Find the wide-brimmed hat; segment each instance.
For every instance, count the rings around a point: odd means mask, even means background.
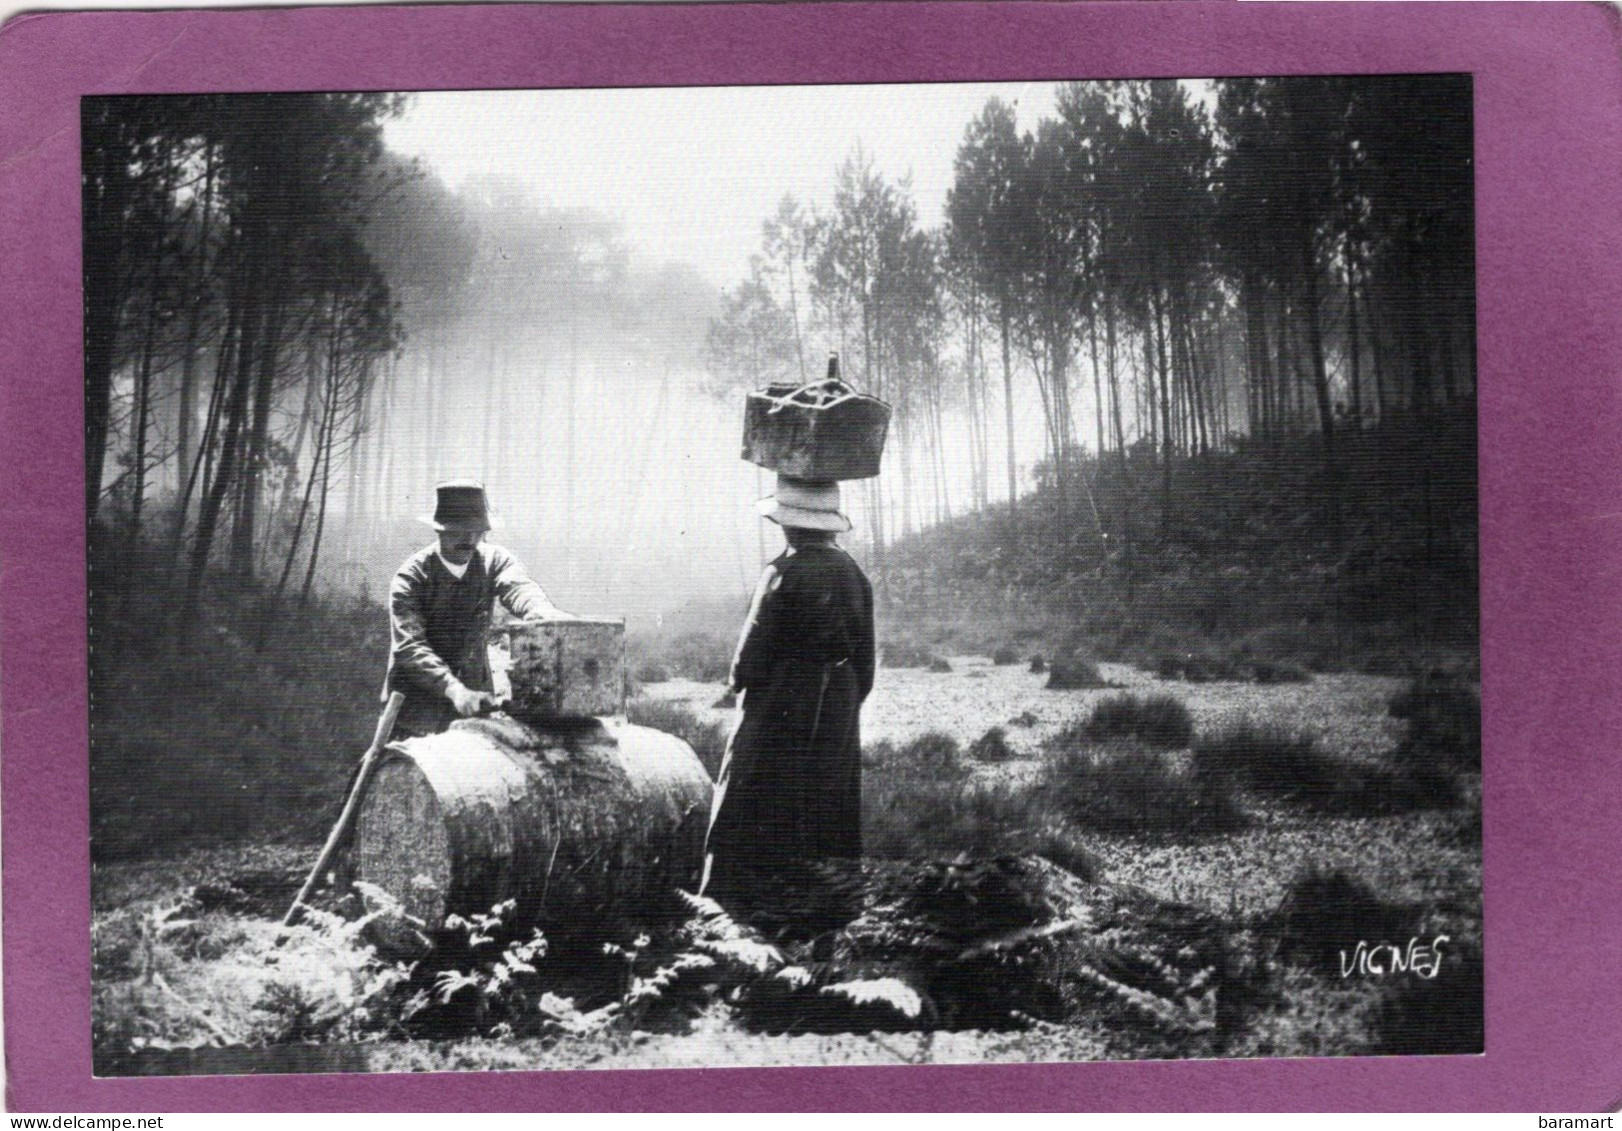
[[[475,480],[453,480],[436,485],[436,508],[432,515],[418,515],[418,520],[438,531],[453,529],[488,531],[495,528],[497,520],[489,511],[484,486]]]
[[[757,501],[756,508],[762,516],[786,527],[836,532],[851,530],[851,521],[840,511],[841,499],[838,481],[803,480],[777,475],[775,495]]]

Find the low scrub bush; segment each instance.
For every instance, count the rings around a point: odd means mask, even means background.
[[[1085,737],[1097,740],[1136,739],[1150,746],[1168,749],[1180,749],[1189,746],[1193,733],[1192,717],[1182,702],[1168,695],[1154,695],[1143,697],[1132,695],[1118,695],[1103,699],[1094,708],[1083,729]]]
[[[1411,678],[1419,665],[1410,649],[1398,646],[1375,648],[1368,650],[1358,657],[1353,666],[1357,672],[1368,675],[1398,678]]]
[[[366,1041],[397,1033],[419,1005],[406,997],[411,968],[382,960],[364,939],[371,917],[351,920],[322,909],[308,908],[301,923],[286,929],[208,910],[188,895],[178,901],[96,917],[92,923],[93,1002],[92,1037],[99,1058],[143,1049],[168,1050],[222,1046],[265,1046],[288,1043]]]
[[[1257,792],[1296,801],[1317,812],[1343,816],[1379,816],[1419,809],[1446,807],[1458,800],[1452,776],[1433,768],[1400,766],[1396,769],[1373,763],[1351,761],[1323,751],[1312,736],[1246,721],[1215,734],[1201,737],[1194,745],[1195,762],[1207,774],[1226,777]]]
[[[1338,980],[1344,961],[1352,961],[1357,943],[1405,945],[1419,926],[1416,910],[1380,899],[1367,882],[1341,868],[1327,868],[1314,863],[1293,877],[1271,918],[1271,927],[1278,934],[1280,958],[1306,965]]]
[[[992,656],[994,665],[1001,666],[1013,665],[1019,663],[1019,654],[1013,647],[998,647]]]
[[[1046,690],[1072,690],[1104,688],[1114,686],[1104,679],[1095,663],[1089,660],[1080,658],[1071,658],[1063,660],[1055,660],[1050,667]]]
[[[1245,670],[1235,658],[1215,650],[1177,650],[1160,653],[1155,660],[1154,669],[1159,678],[1193,683],[1239,681],[1246,679]]]
[[[863,754],[864,767],[871,774],[904,778],[921,777],[940,778],[956,778],[968,773],[968,768],[963,762],[960,747],[955,738],[942,732],[931,731],[898,746],[886,739],[865,747]]]
[[[1301,799],[1327,807],[1335,794],[1351,786],[1351,773],[1343,762],[1321,752],[1312,736],[1246,721],[1215,734],[1201,737],[1194,745],[1195,761],[1208,773],[1231,776],[1258,792]]]
[[[864,780],[863,800],[864,855],[898,859],[937,859],[976,858],[1015,854],[1038,854],[1088,881],[1097,880],[1102,872],[1100,861],[1083,844],[1041,784],[978,783],[961,774],[946,777],[888,772],[889,766],[870,769]]]
[[[1419,677],[1389,701],[1389,712],[1394,717],[1409,721],[1409,733],[1403,748],[1405,761],[1416,765],[1428,760],[1440,759],[1458,768],[1479,769],[1481,756],[1481,711],[1479,694],[1463,681],[1444,673],[1428,673]]]
[[[1047,786],[1073,821],[1084,827],[1106,832],[1155,836],[1216,834],[1237,829],[1246,822],[1229,778],[1202,772],[1198,764],[1133,739],[1116,739],[1080,746],[1060,735],[1046,768]]]
[[[718,776],[731,729],[725,721],[711,721],[701,718],[693,709],[682,703],[648,698],[637,698],[627,704],[627,719],[632,723],[667,733],[681,739],[691,747],[713,780]]]
[[[999,762],[1014,759],[1020,755],[1008,745],[1005,728],[998,726],[993,726],[971,744],[968,750],[969,757],[977,761],[988,762]]]
[[[648,684],[665,682],[672,678],[682,678],[700,682],[724,682],[730,674],[730,664],[736,640],[716,631],[699,629],[677,632],[667,630],[636,636],[628,642],[628,667],[637,682]]]
[[[927,667],[930,672],[938,674],[949,674],[953,670],[950,662],[943,657],[933,656],[929,661]]]
[[[1041,674],[1047,671],[1047,665],[1045,659],[1040,655],[1033,655],[1029,662],[1028,671],[1033,674]]]

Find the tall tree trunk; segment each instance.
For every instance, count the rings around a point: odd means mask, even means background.
[[[311,597],[322,541],[329,500],[330,478],[334,444],[329,429],[326,457],[322,465],[320,501],[318,505],[316,526],[312,539],[312,544],[300,598],[300,606],[307,606]]]
[[[1153,312],[1155,347],[1155,359],[1160,371],[1160,401],[1162,436],[1162,492],[1163,496],[1162,527],[1169,527],[1172,498],[1171,483],[1172,456],[1175,439],[1172,431],[1170,378],[1164,328],[1163,296],[1157,283],[1153,293]]]
[[[246,443],[241,470],[241,502],[234,526],[228,570],[241,581],[252,578],[258,506],[268,474],[270,458],[269,429],[279,362],[281,333],[287,283],[285,266],[274,273],[264,330],[262,334],[251,406],[251,424],[245,438]]]
[[[1004,294],[999,305],[1000,311],[1001,346],[1005,407],[1006,437],[1006,460],[1010,518],[1017,511],[1017,494],[1014,408],[1010,348],[1010,313],[1008,307],[1008,296]]]
[[[1106,450],[1105,437],[1105,405],[1102,387],[1102,379],[1099,363],[1098,338],[1095,312],[1089,312],[1088,325],[1088,333],[1093,381],[1094,402],[1094,412],[1096,428],[1096,455],[1100,463]]]
[[[124,248],[126,215],[131,189],[119,104],[107,99],[85,100],[82,105],[83,144],[88,174],[84,179],[83,220],[84,229],[83,258],[85,393],[84,437],[86,466],[85,511],[87,527],[93,527],[100,499],[110,419],[112,378],[125,291],[121,270]]]
[[[983,507],[985,502],[980,493],[983,451],[981,446],[984,423],[980,415],[978,359],[977,352],[977,316],[973,308],[971,303],[965,322],[967,337],[964,370],[965,415],[969,434],[970,480],[970,496],[973,508]]]
[[[1313,382],[1324,443],[1325,474],[1331,539],[1337,548],[1341,540],[1341,504],[1338,460],[1336,450],[1334,418],[1323,343],[1316,261],[1310,231],[1302,241],[1300,266],[1304,277],[1305,293],[1305,311]]]
[[[150,414],[150,394],[161,278],[158,265],[162,250],[155,247],[153,268],[151,273],[142,349],[134,397],[132,488],[130,518],[122,581],[127,599],[137,587],[135,581],[138,571],[143,504],[146,491],[146,472],[148,425]]]
[[[1132,531],[1132,513],[1134,508],[1131,476],[1124,431],[1118,364],[1116,315],[1114,303],[1105,297],[1106,357],[1110,387],[1115,446],[1120,484],[1118,496],[1121,501],[1119,519],[1128,604],[1135,599],[1135,564]]]
[[[1265,292],[1252,276],[1245,301],[1247,322],[1247,344],[1251,364],[1250,375],[1253,401],[1251,431],[1262,438],[1270,437],[1273,426],[1271,399],[1272,375]]]
[[[793,267],[794,249],[790,248],[785,256],[785,260],[788,277],[791,318],[794,332],[799,375],[802,384],[808,380],[802,333],[797,302],[797,290]]]
[[[1349,270],[1347,300],[1348,326],[1347,334],[1350,369],[1350,422],[1353,429],[1361,429],[1362,416],[1361,354],[1356,281],[1355,274]]]
[[[283,594],[297,556],[321,466],[328,453],[328,441],[327,436],[332,407],[329,403],[323,415],[318,431],[310,475],[306,481],[293,531],[290,536],[282,570],[272,596],[268,604],[272,611]],[[265,623],[270,622],[268,609]]]
[[[193,461],[192,438],[196,414],[196,364],[202,315],[207,303],[208,253],[212,230],[217,152],[214,143],[206,143],[204,188],[200,198],[201,215],[199,235],[191,272],[191,290],[187,316],[187,326],[182,351],[182,366],[177,435],[178,475],[186,477]],[[183,499],[178,509],[177,523],[184,526],[187,503]]]
[[[1446,406],[1453,404],[1460,398],[1454,352],[1452,347],[1451,320],[1448,315],[1445,297],[1437,294],[1435,285],[1428,284],[1424,287],[1425,299],[1425,310],[1432,313],[1427,322],[1434,327],[1437,341],[1437,353],[1441,371],[1443,402]]]
[[[1114,445],[1121,456],[1123,473],[1125,469],[1125,442],[1117,360],[1117,334],[1114,305],[1106,299],[1105,310],[1106,338],[1106,352],[1114,437]]]
[[[265,327],[265,277],[270,268],[265,247],[266,224],[261,217],[250,217],[243,233],[236,265],[242,282],[232,289],[239,309],[231,314],[238,327],[233,360],[235,369],[224,417],[225,422],[216,469],[201,502],[187,574],[181,628],[183,638],[196,628],[200,609],[201,590],[212,548],[215,532],[226,498],[236,486],[241,441],[248,409],[258,343]]]
[[[990,459],[989,436],[993,426],[989,375],[984,359],[984,346],[983,337],[977,325],[975,348],[975,367],[980,407],[980,467],[979,498],[981,507],[990,507]]]
[[[203,430],[188,469],[176,508],[175,519],[170,538],[169,562],[179,564],[190,502],[194,492],[201,498],[207,495],[212,473],[212,462],[222,414],[228,391],[236,338],[239,329],[234,285],[228,285],[226,320],[216,349],[215,368]]]

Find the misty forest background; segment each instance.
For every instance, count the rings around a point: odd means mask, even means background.
[[[964,129],[944,215],[929,216],[860,149],[828,169],[831,204],[783,199],[746,277],[718,290],[690,265],[645,263],[610,216],[540,203],[514,183],[483,178],[455,188],[385,146],[385,123],[406,110],[407,94],[295,94],[94,98],[84,101],[86,439],[92,651],[92,813],[96,859],[169,851],[189,840],[320,838],[373,722],[388,637],[382,599],[394,567],[428,537],[411,516],[431,509],[434,481],[469,474],[487,482],[508,544],[565,608],[628,615],[635,671],[720,679],[758,567],[778,546],[748,506],[771,482],[737,458],[745,388],[820,377],[833,351],[847,380],[895,406],[883,476],[845,489],[857,529],[846,541],[875,582],[889,661],[995,650],[1124,661],[1181,675],[1312,669],[1402,674],[1443,661],[1469,669],[1476,651],[1475,339],[1470,84],[1465,76],[1215,80],[1205,100],[1177,81],[1066,84],[1034,130],[995,98]]]

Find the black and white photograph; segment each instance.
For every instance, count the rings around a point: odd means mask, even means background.
[[[1445,73],[859,85],[91,95],[81,99],[93,1050],[97,1076],[488,1071],[1480,1054],[1484,1046],[1474,159],[1471,76]]]

